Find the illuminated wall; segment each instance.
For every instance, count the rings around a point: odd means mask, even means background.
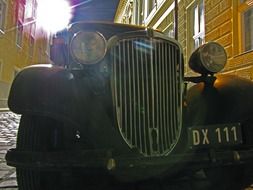
[[[11,83],[16,74],[24,67],[36,63],[44,63],[48,62],[48,44],[49,38],[48,34],[36,28],[36,23],[34,22],[36,14],[36,7],[37,5],[36,0],[0,0],[0,108],[6,106],[6,101]]]
[[[192,51],[203,43],[210,41],[216,41],[222,44],[225,48],[228,55],[228,63],[223,73],[231,73],[253,80],[253,0],[178,0],[178,39],[183,48],[186,63]],[[175,0],[121,0],[118,7],[115,17],[115,22],[134,24],[139,24],[151,27],[162,31],[170,37],[174,37],[175,15]],[[186,75],[191,75],[193,74],[186,64],[185,67]],[[131,16],[134,18],[129,18]]]

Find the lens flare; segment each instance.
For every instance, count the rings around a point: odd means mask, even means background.
[[[69,23],[72,16],[71,9],[71,8],[68,2],[64,0],[40,0],[38,1],[37,18],[37,24],[45,30],[49,32],[55,33],[56,32],[64,29]]]

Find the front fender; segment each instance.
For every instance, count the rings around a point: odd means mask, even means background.
[[[23,70],[18,74],[13,82],[10,92],[8,101],[8,105],[11,110],[16,113],[21,114],[28,113],[43,115],[48,116],[54,115],[54,117],[63,117],[69,114],[73,111],[70,105],[75,103],[77,100],[77,95],[74,88],[73,84],[74,76],[64,68],[47,64],[41,64],[28,67]]]
[[[252,81],[242,78],[236,76],[228,75],[219,75],[215,81],[214,84],[210,84],[202,82],[197,84],[189,89],[187,93],[186,104],[186,125],[190,126],[214,124],[216,123],[237,122],[241,122],[246,120],[253,116],[253,103],[252,99],[253,95],[253,85]]]
[[[49,65],[38,65],[27,67],[18,74],[12,85],[8,100],[9,108],[14,112],[20,114],[33,114],[51,117],[63,122],[64,126],[73,128],[80,133],[82,139],[87,146],[101,149],[106,148],[124,150],[129,150],[121,137],[119,132],[114,125],[114,120],[110,106],[112,106],[109,89],[106,85],[105,79],[97,75],[91,76],[81,75],[79,72],[74,74],[65,68],[47,64]]]

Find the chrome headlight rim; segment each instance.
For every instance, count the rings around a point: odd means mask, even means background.
[[[77,62],[83,65],[88,65],[86,66],[93,65],[94,65],[98,63],[105,57],[107,50],[107,41],[103,34],[97,31],[81,30],[83,31],[79,31],[74,34],[70,42],[70,46],[69,46],[71,57]],[[104,49],[100,56],[96,59],[93,61],[89,61],[78,58],[79,57],[75,55],[75,52],[73,52],[73,44],[77,37],[85,33],[94,34],[100,37],[104,44]]]
[[[204,68],[210,73],[217,73],[224,69],[226,65],[227,61],[227,55],[225,50],[224,47],[219,44],[219,43],[211,41],[212,42],[208,42],[204,44],[202,44],[204,45],[200,47],[199,51],[200,59]],[[216,69],[213,66],[215,65],[213,64],[208,65],[207,62],[204,57],[205,53],[204,53],[206,48],[208,48],[213,45],[217,47],[222,51],[223,51],[224,59],[224,61],[221,65],[220,63],[216,65],[219,66],[220,64],[220,67]]]

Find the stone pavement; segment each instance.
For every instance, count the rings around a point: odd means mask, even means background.
[[[15,147],[18,125],[20,118],[20,116],[15,114],[11,112],[1,110],[0,115],[0,189],[11,190],[17,190],[17,186],[15,168],[10,167],[6,165],[5,159],[5,155],[8,149]]]
[[[8,149],[13,148],[14,148],[16,143],[16,139],[19,121],[20,120],[20,116],[8,111],[0,109],[0,189],[7,190],[16,190],[18,189],[17,185],[16,178],[15,168],[10,167],[6,165],[5,159],[5,155]],[[249,187],[244,190],[253,190],[253,186]]]

